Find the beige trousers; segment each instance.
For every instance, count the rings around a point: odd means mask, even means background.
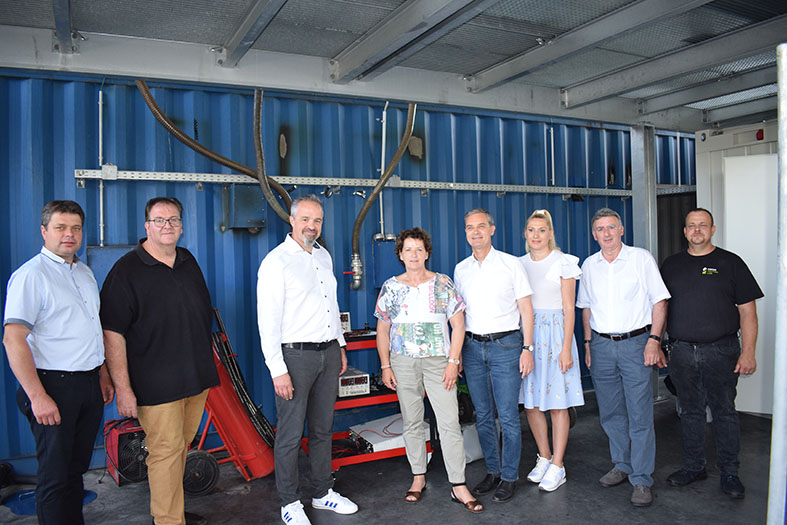
[[[156,525],[185,525],[183,481],[187,448],[197,432],[203,413],[208,391],[208,388],[199,394],[169,403],[147,406],[138,406],[138,419],[146,434],[146,444],[149,454],[146,461],[148,468],[148,479],[150,490],[150,511]]]
[[[456,484],[465,483],[465,455],[463,439],[459,422],[457,392],[455,386],[447,392],[441,380],[448,358],[442,357],[413,358],[398,354],[391,354],[391,364],[397,383],[396,389],[403,420],[403,435],[408,459],[413,475],[425,474],[427,469],[426,435],[423,428],[424,414],[424,391],[427,394],[436,418],[442,452],[449,482]]]

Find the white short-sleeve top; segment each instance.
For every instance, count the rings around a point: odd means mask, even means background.
[[[578,265],[579,258],[572,255],[563,253],[554,249],[545,259],[534,261],[529,253],[520,258],[528,276],[533,292],[531,299],[534,309],[562,309],[561,278],[568,279],[578,279],[582,272]]]

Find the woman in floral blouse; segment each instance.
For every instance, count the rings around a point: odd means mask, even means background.
[[[461,368],[460,358],[465,330],[464,319],[465,304],[450,277],[427,270],[425,264],[432,251],[429,235],[420,228],[400,231],[396,241],[395,251],[405,268],[405,273],[388,279],[383,285],[376,304],[375,315],[378,319],[377,330],[377,346],[380,357],[384,384],[397,392],[403,420],[403,433],[407,455],[413,475],[412,485],[405,495],[406,502],[417,503],[426,487],[427,458],[424,427],[424,392],[427,394],[437,420],[445,466],[452,486],[451,499],[462,504],[471,512],[480,512],[484,507],[473,498],[465,484],[465,452],[458,416],[456,381]],[[448,326],[450,322],[451,326],[450,338]]]

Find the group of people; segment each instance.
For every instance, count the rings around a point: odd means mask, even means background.
[[[88,470],[104,407],[115,398],[119,416],[137,418],[145,431],[151,514],[156,525],[206,524],[205,518],[184,511],[183,479],[187,450],[201,422],[208,390],[219,383],[211,346],[212,309],[209,291],[194,256],[176,243],[183,232],[182,204],[175,198],[160,197],[149,200],[145,208],[145,238],[114,264],[99,292],[92,270],[76,256],[82,242],[85,216],[78,202],[53,200],[43,208],[40,228],[44,243],[40,253],[17,269],[9,279],[4,319],[4,341],[10,366],[21,385],[17,393],[18,406],[29,421],[35,440],[38,463],[35,502],[39,524],[71,525],[83,523],[83,474]]]
[[[551,213],[538,209],[527,218],[524,233],[528,253],[519,258],[493,248],[494,219],[486,210],[478,208],[466,212],[463,225],[472,254],[457,264],[452,278],[426,269],[433,248],[429,235],[419,227],[401,231],[394,249],[406,271],[384,282],[376,303],[377,343],[384,384],[398,393],[405,445],[413,479],[403,499],[417,504],[427,487],[427,457],[423,425],[425,393],[434,411],[452,500],[474,513],[485,510],[478,497],[493,491],[492,502],[511,501],[518,481],[522,441],[519,408],[522,403],[539,453],[526,479],[549,493],[566,483],[565,455],[570,425],[568,409],[584,403],[574,331],[574,307],[582,308],[584,361],[590,371],[613,466],[598,482],[607,487],[630,481],[633,506],[651,505],[655,452],[652,366],[666,366],[661,337],[669,334],[670,370],[682,410],[683,466],[665,480],[676,488],[706,478],[704,443],[706,405],[712,411],[721,490],[735,499],[745,496],[738,474],[739,424],[734,404],[738,375],[754,373],[757,324],[755,300],[764,296],[742,259],[711,244],[715,228],[711,212],[699,208],[687,213],[684,230],[689,249],[666,259],[660,271],[650,252],[623,244],[624,227],[617,212],[603,207],[591,219],[591,233],[601,249],[583,262],[557,249]],[[116,398],[119,415],[138,418],[147,436],[150,511],[157,525],[206,523],[204,518],[184,512],[182,480],[187,449],[198,428],[209,388],[219,384],[210,345],[211,305],[208,289],[194,256],[176,244],[183,230],[183,207],[176,198],[152,198],[145,207],[145,239],[115,263],[99,293],[93,273],[76,255],[82,240],[85,213],[74,201],[52,201],[42,210],[42,252],[17,269],[9,280],[4,320],[4,342],[11,368],[19,382],[18,405],[30,422],[39,461],[36,507],[41,524],[82,523],[82,476],[88,467],[104,406]],[[332,258],[319,242],[324,218],[320,198],[310,195],[293,200],[290,215],[291,233],[259,264],[257,292],[258,320],[262,351],[273,382],[278,419],[274,450],[275,478],[284,524],[310,524],[300,499],[298,458],[305,423],[308,429],[313,508],[351,515],[358,505],[332,489],[331,461],[333,417],[339,377],[347,367]],[[469,490],[465,476],[465,451],[458,417],[457,380],[463,373],[470,391],[487,474]]]

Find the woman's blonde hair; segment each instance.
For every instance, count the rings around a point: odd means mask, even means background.
[[[547,209],[536,209],[529,217],[526,222],[525,229],[523,233],[526,241],[526,249],[528,253],[530,249],[526,239],[527,226],[532,219],[542,219],[546,221],[548,228],[552,235],[548,243],[550,250],[559,250],[554,239],[554,229],[551,215]]]

